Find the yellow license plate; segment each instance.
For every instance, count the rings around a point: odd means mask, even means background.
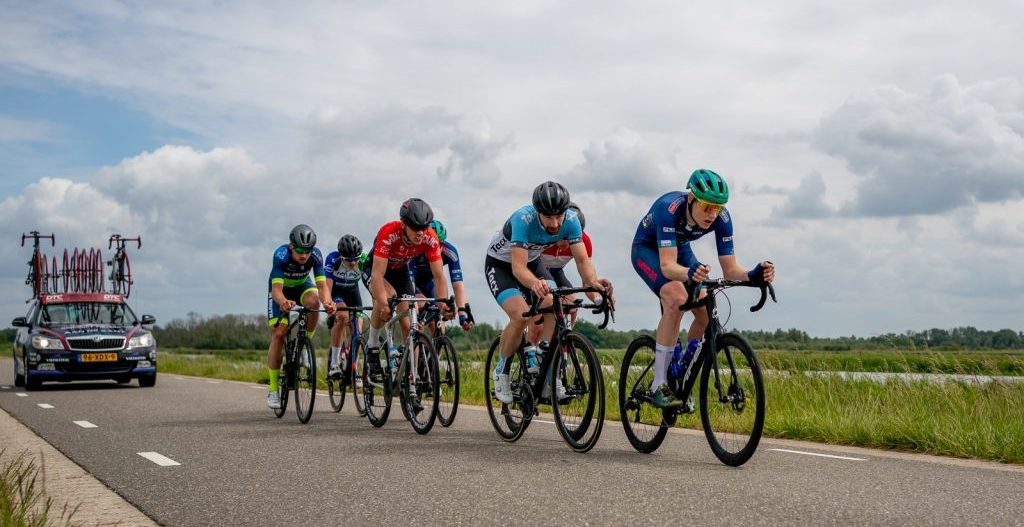
[[[118,353],[93,353],[89,354],[81,354],[81,362],[116,362],[118,359]]]

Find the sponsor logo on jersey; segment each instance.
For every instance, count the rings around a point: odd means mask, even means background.
[[[659,246],[662,247],[669,247],[673,246],[673,241],[671,240],[660,240],[659,242]]]
[[[720,213],[719,217],[723,222],[724,223],[729,223],[730,221],[730,216],[727,210],[723,209]]]
[[[686,198],[685,195],[679,198],[678,198],[671,203],[668,207],[668,212],[671,214],[675,214],[679,206],[685,201]]]
[[[666,233],[673,233],[675,232],[675,228],[670,226],[664,226],[662,230]]]
[[[724,237],[722,238],[722,242],[730,242],[733,240],[733,236],[727,236],[729,237]]]
[[[504,248],[508,241],[506,238],[502,237],[497,243],[491,245],[491,251],[496,253],[500,252],[502,248]]]
[[[652,220],[653,216],[653,215],[649,213],[642,219],[641,224],[644,229],[648,228]]]
[[[488,283],[493,295],[497,295],[498,291],[498,286],[495,275],[495,267],[490,267],[487,271]]]

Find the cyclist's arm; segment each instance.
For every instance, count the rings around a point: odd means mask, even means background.
[[[438,298],[448,298],[448,286],[446,278],[444,275],[444,271],[442,262],[439,258],[438,260],[429,262],[430,267],[436,286],[436,294]]]
[[[388,265],[388,259],[374,255],[371,275],[370,280],[370,291],[372,299],[376,302],[387,302],[387,291],[385,285],[384,275]]]
[[[679,248],[675,246],[670,247],[659,247],[659,258],[660,268],[664,276],[672,280],[684,282],[688,280],[688,273],[689,269],[679,264],[677,260]]]
[[[570,245],[570,250],[572,254],[582,281],[584,287],[596,286],[601,287],[607,286],[601,282],[598,277],[595,269],[583,243],[575,243]]]
[[[519,283],[531,288],[538,281],[538,277],[533,274],[528,267],[528,250],[522,247],[512,247],[510,251],[510,255],[512,262],[512,267],[513,275]]]
[[[287,298],[285,296],[283,291],[284,287],[283,282],[272,282],[271,291],[271,295],[274,302],[279,306],[284,307],[285,302],[287,302]]]
[[[719,260],[722,270],[724,278],[730,280],[747,280],[747,270],[741,267],[737,260],[735,255],[729,254],[731,255],[723,255],[719,256]]]
[[[461,308],[465,307],[467,300],[465,289],[463,282],[459,281],[460,282],[453,282],[452,287],[455,298],[456,306]]]

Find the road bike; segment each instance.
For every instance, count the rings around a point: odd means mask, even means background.
[[[358,416],[365,416],[366,412],[361,392],[362,380],[362,368],[356,366],[360,364],[358,359],[361,350],[364,350],[364,344],[359,327],[359,317],[363,311],[372,311],[373,307],[355,306],[336,306],[336,312],[341,311],[350,313],[350,336],[348,340],[342,343],[342,353],[345,363],[342,367],[342,375],[333,377],[329,374],[332,365],[330,349],[328,350],[325,363],[327,373],[325,377],[329,398],[334,412],[341,412],[345,402],[345,394],[348,386],[353,386],[352,393]]]
[[[576,452],[587,452],[595,446],[602,430],[605,411],[605,401],[602,369],[595,350],[586,337],[568,327],[567,315],[577,309],[592,309],[594,314],[604,314],[604,320],[597,328],[604,329],[614,311],[610,300],[605,292],[592,287],[551,289],[552,305],[548,307],[539,307],[540,298],[534,297],[530,310],[522,315],[529,318],[548,313],[554,314],[555,326],[551,343],[541,343],[542,356],[538,370],[531,373],[525,353],[526,341],[522,337],[515,353],[505,361],[505,373],[510,376],[513,401],[507,404],[500,402],[495,396],[492,375],[498,362],[501,336],[496,337],[488,352],[484,372],[484,391],[486,395],[488,414],[493,427],[502,439],[509,442],[517,441],[528,427],[533,417],[539,415],[539,405],[550,405],[557,429],[565,442]],[[601,295],[601,302],[586,305],[582,299],[565,303],[562,297],[589,292]],[[553,372],[557,372],[557,378],[564,390],[564,396],[558,400],[558,382],[552,382]]]
[[[315,401],[315,394],[317,385],[315,351],[312,341],[307,335],[307,326],[306,315],[313,312],[325,312],[323,309],[312,310],[302,306],[296,306],[289,313],[290,320],[287,330],[283,362],[279,379],[278,390],[281,407],[273,410],[277,418],[282,417],[286,411],[290,391],[294,390],[296,413],[301,423],[306,424],[311,417]],[[278,319],[274,326],[280,325],[282,319]]]
[[[761,437],[765,414],[765,394],[761,369],[753,348],[737,333],[724,331],[718,316],[716,297],[723,290],[734,287],[756,287],[761,289],[760,301],[749,309],[754,313],[762,308],[769,294],[776,301],[774,287],[770,284],[720,279],[687,286],[688,297],[694,299],[699,286],[707,290],[706,296],[683,304],[679,309],[685,311],[696,308],[705,308],[710,318],[701,344],[687,367],[677,376],[670,376],[668,382],[676,397],[683,401],[689,401],[699,370],[700,384],[698,392],[700,417],[705,435],[715,456],[725,465],[738,466],[748,461],[754,453]],[[651,388],[655,348],[655,338],[643,334],[631,342],[624,356],[620,372],[618,401],[621,419],[628,440],[636,450],[647,454],[658,449],[680,414],[696,411],[689,402],[677,410],[654,408]]]
[[[450,302],[450,299],[422,298],[411,296],[394,297],[388,298],[388,306],[392,316],[381,331],[382,339],[380,343],[366,343],[367,351],[364,355],[363,386],[364,403],[369,421],[377,428],[386,424],[391,408],[393,393],[398,392],[403,413],[417,433],[425,434],[430,431],[437,417],[439,392],[437,355],[429,336],[421,331],[418,315],[417,302],[424,301]],[[408,316],[412,324],[403,346],[396,346],[394,335],[401,332],[400,320]],[[395,313],[396,305],[408,301],[409,308],[401,313]]]
[[[51,240],[51,247],[55,245],[55,235],[51,233],[50,235],[44,235],[37,231],[32,231],[28,234],[23,234],[21,238],[21,246],[24,247],[26,239],[32,239],[33,251],[31,259],[27,262],[29,269],[25,284],[30,286],[32,290],[32,298],[36,298],[49,291],[48,284],[49,272],[47,259],[40,251],[40,240]],[[54,259],[53,268],[53,272],[56,273],[56,262]]]
[[[460,395],[460,374],[458,358],[455,346],[452,340],[445,334],[447,326],[441,315],[439,305],[435,303],[428,303],[420,312],[421,326],[433,332],[432,342],[438,357],[439,370],[438,375],[439,391],[438,414],[438,420],[443,427],[448,427],[453,423],[457,413]],[[459,309],[466,313],[467,321],[473,322],[472,313],[468,302],[464,309]],[[450,297],[449,307],[454,306],[454,299]]]
[[[107,261],[106,264],[111,267],[109,277],[112,287],[113,294],[121,294],[129,298],[133,282],[130,259],[126,249],[127,242],[137,242],[137,249],[141,249],[141,236],[133,238],[122,237],[120,234],[113,234],[108,241],[108,250],[116,246],[116,250],[111,260]]]

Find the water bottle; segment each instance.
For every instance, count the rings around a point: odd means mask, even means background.
[[[399,352],[399,346],[391,346],[389,350],[388,357],[388,361],[389,367],[393,376],[397,373]]]
[[[700,339],[694,338],[689,341],[685,351],[682,356],[681,361],[681,366],[680,371],[681,375],[688,371],[695,354],[701,343]]]
[[[683,353],[681,341],[678,337],[669,364],[669,377],[673,379],[677,378],[682,375],[683,370],[682,365],[682,359]]]
[[[539,373],[540,366],[540,362],[538,356],[538,351],[536,347],[531,346],[527,349],[526,353],[527,359],[527,371],[532,374],[536,374]]]

